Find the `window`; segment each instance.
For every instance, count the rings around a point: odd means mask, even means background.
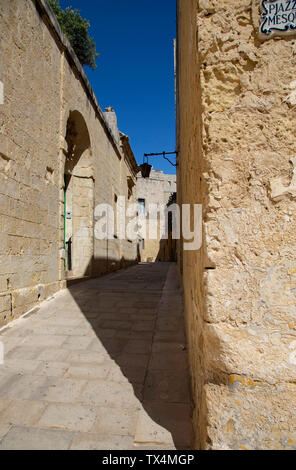
[[[139,206],[139,215],[145,215],[145,199],[140,199],[138,200]]]

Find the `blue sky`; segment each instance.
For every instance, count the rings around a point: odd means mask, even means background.
[[[175,113],[174,90],[174,63],[173,40],[176,35],[176,13],[175,0],[59,0],[62,7],[70,6],[80,9],[82,15],[91,22],[90,34],[95,40],[100,56],[97,60],[98,67],[94,72],[86,67],[86,71],[99,103],[103,110],[108,106],[112,106],[116,111],[120,130],[130,136],[130,141],[138,162],[142,163],[144,153],[175,151]],[[175,168],[161,158],[153,157],[150,161],[154,167],[168,173],[175,173]]]

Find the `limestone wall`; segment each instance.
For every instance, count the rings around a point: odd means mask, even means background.
[[[0,2],[0,83],[4,90],[4,100],[0,108],[0,327],[65,286],[64,233],[64,174],[68,166],[76,196],[73,212],[75,267],[74,274],[96,276],[121,266],[121,258],[125,257],[130,262],[136,262],[136,242],[126,250],[116,239],[110,243],[93,239],[93,211],[97,204],[114,201],[114,193],[127,195],[127,175],[135,178],[136,163],[132,154],[127,158],[130,162],[128,168],[123,150],[110,130],[82,68],[68,42],[63,35],[45,0],[10,0]],[[71,160],[80,163],[74,169],[66,163]]]
[[[296,393],[295,250],[296,238],[294,171],[295,141],[295,93],[296,37],[262,40],[259,36],[259,0],[179,0],[178,5],[178,65],[179,165],[179,188],[180,202],[204,203],[204,248],[198,253],[180,252],[180,261],[183,274],[194,395],[196,402],[195,421],[198,447],[215,449],[296,448],[296,422],[293,410]]]

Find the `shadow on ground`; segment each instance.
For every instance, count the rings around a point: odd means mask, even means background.
[[[113,383],[127,381],[133,386],[134,393],[144,409],[139,418],[135,438],[136,444],[149,446],[153,445],[174,446],[178,449],[192,449],[191,403],[188,364],[184,326],[183,305],[177,270],[175,263],[156,263],[154,264],[139,264],[126,270],[122,270],[99,279],[95,279],[69,287],[70,293],[108,354],[121,369],[110,378]]]

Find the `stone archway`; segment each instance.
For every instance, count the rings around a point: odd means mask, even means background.
[[[91,276],[91,263],[93,256],[93,224],[94,202],[94,182],[91,145],[90,138],[86,123],[82,115],[77,111],[71,111],[67,123],[65,142],[66,151],[64,160],[63,209],[63,236],[64,258],[64,269],[66,278],[78,278],[86,276]]]

